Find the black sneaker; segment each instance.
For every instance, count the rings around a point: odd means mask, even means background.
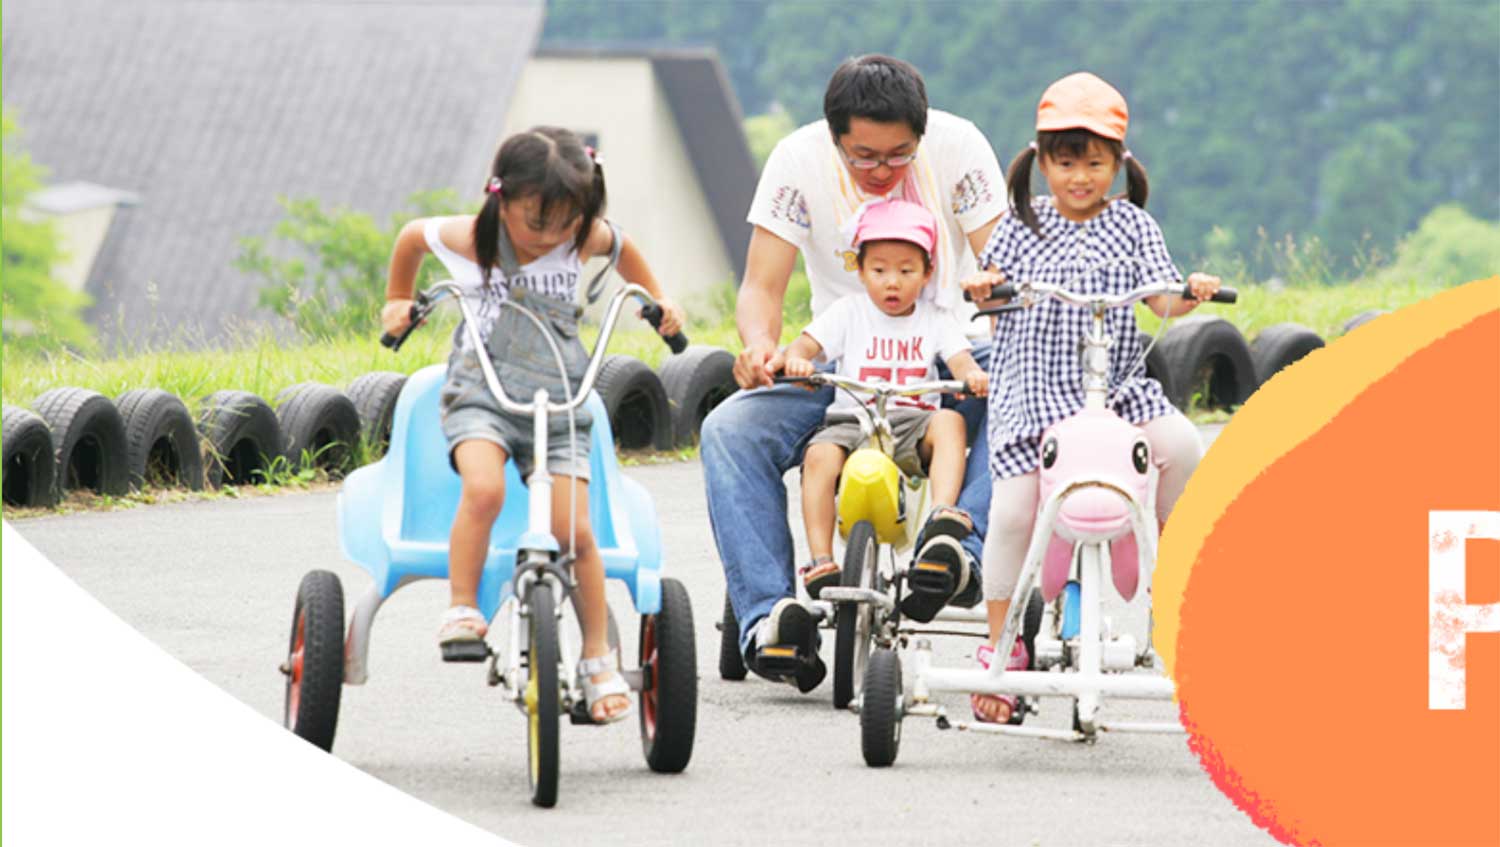
[[[758,643],[756,636],[752,636],[749,652],[754,659],[748,665],[756,674],[768,679],[794,684],[801,692],[806,693],[816,688],[826,675],[826,667],[818,653],[817,623],[811,612],[794,598],[784,598],[777,603],[768,617],[759,627],[757,635],[764,635],[765,643]]]
[[[930,622],[947,602],[966,587],[970,581],[970,558],[959,542],[948,535],[938,535],[929,539],[919,552],[906,574],[905,589],[900,608],[903,616],[920,623]]]

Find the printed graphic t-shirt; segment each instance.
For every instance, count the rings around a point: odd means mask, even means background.
[[[873,198],[855,184],[824,120],[797,129],[777,144],[764,167],[747,219],[802,250],[812,291],[812,313],[817,316],[842,296],[864,293],[855,262],[856,252],[841,234],[841,228],[864,202]],[[935,215],[939,222],[933,279],[922,295],[945,311],[967,319],[975,308],[963,301],[960,281],[975,271],[975,262],[966,235],[1004,212],[1007,202],[1002,172],[988,141],[971,122],[938,110],[929,110],[927,127],[911,166],[920,197],[906,197],[900,182],[887,197],[920,203]]]
[[[971,349],[962,326],[955,317],[936,308],[933,304],[919,300],[912,314],[898,317],[885,314],[865,292],[841,298],[815,318],[804,331],[821,345],[825,358],[838,361],[837,374],[865,381],[881,380],[898,385],[937,379],[936,363]],[[940,399],[938,394],[930,393],[911,398],[894,398],[897,405],[936,410]],[[828,414],[854,411],[859,404],[848,392],[838,391]]]

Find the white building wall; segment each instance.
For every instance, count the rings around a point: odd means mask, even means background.
[[[573,58],[563,57],[533,57],[528,63],[514,92],[506,121],[506,137],[535,125],[555,125],[596,136],[602,157],[608,191],[607,216],[624,229],[641,249],[668,293],[692,311],[702,307],[711,288],[733,281],[733,267],[723,247],[709,206],[665,96],[655,78],[650,60],[644,57]]]

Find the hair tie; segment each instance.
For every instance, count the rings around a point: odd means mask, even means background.
[[[1034,139],[1027,144],[1028,148],[1034,152],[1038,152],[1039,148],[1038,144]]]
[[[1134,158],[1133,153],[1129,149],[1125,149],[1122,155],[1122,160],[1129,160]]]
[[[497,176],[493,176],[489,178],[484,190],[488,194],[500,194],[502,186],[502,180]]]
[[[602,157],[598,155],[597,151],[591,146],[586,145],[585,150],[588,156],[589,156],[596,166],[602,167]]]

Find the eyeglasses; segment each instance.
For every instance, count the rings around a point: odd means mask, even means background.
[[[848,164],[856,170],[872,170],[884,165],[891,168],[899,168],[911,164],[915,158],[915,152],[877,158],[860,158],[851,156],[840,145],[836,145]]]

